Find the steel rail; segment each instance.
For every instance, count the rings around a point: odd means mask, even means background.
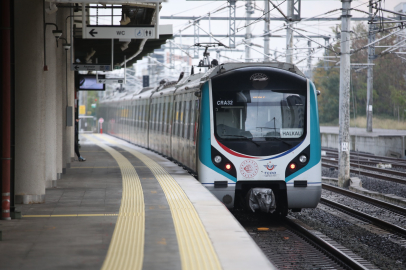
[[[406,177],[406,173],[404,172],[397,171],[380,168],[375,167],[371,166],[358,164],[359,163],[350,162],[350,166],[352,166],[367,170],[374,171],[382,173],[390,174],[403,177]],[[327,162],[332,162],[336,163],[336,161],[331,160],[323,158],[322,161]]]
[[[287,216],[284,220],[290,227],[299,232],[315,244],[328,252],[331,256],[335,257],[341,261],[341,262],[355,270],[364,270],[369,269],[355,260],[349,256],[344,252],[323,239],[314,234]]]
[[[366,163],[374,166],[375,165],[384,163],[388,163],[387,162],[391,164],[393,168],[399,168],[406,169],[406,163],[400,162],[387,161],[376,159],[369,158],[365,157],[352,156],[351,159],[361,163]],[[322,157],[328,159],[332,159],[330,158],[338,159],[338,154],[327,153],[327,155]]]
[[[350,168],[350,172],[358,174],[375,178],[382,180],[399,183],[404,184],[406,184],[406,180],[393,176],[379,175],[381,174],[372,173],[356,169]],[[333,164],[329,163],[322,162],[322,166],[332,168],[338,169],[338,165]]]
[[[323,183],[322,182],[322,187],[327,190],[329,190],[346,196],[351,197],[382,208],[384,208],[391,211],[401,215],[406,216],[406,208],[390,203],[377,199],[364,195],[350,191],[346,189],[327,184]]]
[[[377,156],[372,154],[350,151],[350,155],[359,156],[367,157],[384,160],[391,160],[400,162],[405,163],[406,163],[406,160],[401,159],[397,158],[381,156]],[[338,150],[334,149],[332,149],[322,148],[323,151],[329,152],[338,153]],[[351,153],[352,152],[352,155]]]
[[[406,235],[406,229],[405,229],[401,227],[390,223],[362,212],[336,202],[329,200],[325,198],[321,198],[320,202],[328,206],[330,206],[343,212],[356,216],[357,218],[361,218],[385,230],[388,230],[392,232],[400,234],[405,237]]]

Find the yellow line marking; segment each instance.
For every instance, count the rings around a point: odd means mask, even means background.
[[[145,229],[145,206],[141,183],[137,173],[130,161],[117,151],[93,138],[93,136],[83,135],[88,139],[109,153],[117,162],[120,167],[123,181],[123,188],[121,204],[117,221],[107,255],[103,264],[102,270],[113,269],[133,269],[137,270],[142,268],[144,253]]]
[[[22,215],[22,217],[28,217],[26,218],[33,217],[51,217],[51,215]]]
[[[91,169],[106,168],[121,168],[118,166],[107,166],[105,167],[71,167],[71,169]]]
[[[173,177],[162,167],[157,163],[143,154],[131,148],[121,144],[103,135],[94,135],[100,138],[116,145],[134,155],[149,167],[162,187],[171,210],[178,242],[181,259],[182,270],[197,269],[208,269],[213,270],[222,268],[216,253],[209,237],[193,205],[183,190]]]
[[[40,217],[96,217],[113,216],[118,216],[118,214],[66,214],[64,215],[23,215],[21,216],[27,218]]]

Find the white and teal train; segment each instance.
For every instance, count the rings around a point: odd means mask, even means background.
[[[317,206],[321,193],[321,150],[317,103],[317,92],[313,83],[309,80],[293,65],[285,63],[229,63],[213,67],[205,73],[194,74],[185,77],[176,82],[162,84],[156,88],[144,88],[139,94],[124,94],[102,101],[100,112],[105,121],[104,128],[105,132],[154,151],[174,161],[197,176],[198,180],[229,208],[244,206],[253,210],[259,209],[266,212],[276,212],[286,216],[288,209],[299,211],[303,208],[313,208]]]

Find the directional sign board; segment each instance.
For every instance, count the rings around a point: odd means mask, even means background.
[[[72,64],[71,66],[71,70],[80,71],[112,71],[111,67],[113,66],[109,65],[90,65],[76,64]]]
[[[87,26],[83,38],[90,39],[146,39],[144,38],[155,39],[155,27],[119,27],[121,26],[114,27],[92,26]]]
[[[98,83],[106,84],[107,83],[120,83],[120,84],[124,83],[124,79],[122,78],[108,78],[104,79],[98,79]]]

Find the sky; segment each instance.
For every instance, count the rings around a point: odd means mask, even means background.
[[[160,16],[192,16],[199,17],[207,14],[227,5],[227,1],[223,0],[211,1],[185,0],[166,0],[162,5]],[[339,18],[341,14],[340,10],[324,15],[321,14],[341,8],[342,4],[340,0],[302,0],[301,9],[301,18],[305,18],[317,16],[324,17]],[[342,23],[339,19],[335,21],[316,21],[298,22],[294,27],[307,31],[302,33],[309,35],[331,35],[333,42],[333,34],[332,30]],[[255,12],[251,15],[252,21],[258,20],[251,25],[252,35],[260,35],[264,33],[264,21],[260,18],[263,14],[264,4],[263,0],[253,1],[255,8]],[[297,48],[294,53],[293,61],[303,72],[306,68],[307,40],[294,38],[294,46]],[[210,24],[208,20],[199,22],[201,27],[200,34],[206,34],[202,30],[216,34],[228,34],[229,28],[229,21],[211,21]],[[245,61],[245,46],[241,45],[234,49],[225,49],[221,52],[220,63],[227,62],[231,60],[238,61]],[[275,51],[279,56],[277,61],[285,61],[285,57],[282,55],[285,51],[286,42],[285,38],[270,37],[270,52],[275,57]],[[251,57],[254,62],[263,60],[263,48],[264,42],[263,37],[252,39],[253,47],[251,50]],[[173,34],[179,34],[179,30],[183,29],[191,23],[188,20],[160,19],[160,24],[173,24]],[[166,75],[173,77],[177,77],[180,71],[189,71],[190,67],[184,62],[177,61],[175,69],[170,69],[164,68]],[[148,65],[153,66],[157,64],[149,63],[145,56],[144,59],[137,62],[136,67],[136,76],[145,75]],[[174,38],[176,44],[190,47],[189,53],[193,56],[193,50],[194,38]],[[319,49],[317,42],[324,45],[324,39],[316,39],[312,44],[312,48],[319,51],[312,60],[313,66],[322,56],[325,49]],[[382,7],[389,10],[394,10],[394,7],[400,3],[406,2],[406,0],[382,0]],[[245,1],[238,0],[236,3],[237,8],[236,17],[246,17]],[[358,0],[351,3],[351,7],[366,11],[368,11],[368,0]],[[246,34],[246,21],[236,21],[237,35]],[[287,6],[286,1],[280,0],[271,1],[276,5],[286,14]],[[285,21],[271,21],[270,30],[275,30],[283,26]],[[229,17],[229,9],[226,8],[210,16]],[[367,18],[366,14],[360,12],[352,11],[353,17],[362,17]],[[269,13],[271,17],[281,17],[283,16],[275,9]],[[193,26],[181,32],[184,34],[194,34]],[[217,39],[226,45],[229,45],[229,38],[219,38]],[[193,65],[197,65],[202,56],[202,50],[198,59],[193,59]],[[273,33],[276,35],[285,35],[287,30],[283,30]],[[209,42],[210,38],[200,38],[198,42]],[[185,56],[185,54],[179,50],[175,50],[174,54]],[[210,58],[217,58],[216,52],[212,52]],[[236,44],[241,43],[242,38],[236,38]],[[352,22],[352,27],[354,24],[359,22]]]
[[[161,16],[201,16],[213,11],[222,6],[226,5],[228,1],[202,1],[168,0],[162,3]],[[302,0],[301,13],[301,18],[311,17],[336,9],[341,8],[342,4],[339,0],[334,1],[316,0]],[[295,26],[309,32],[306,34],[332,35],[331,28],[341,23],[339,20],[330,22],[319,21],[312,21],[299,23]],[[228,21],[211,21],[210,26],[208,21],[201,21],[200,26],[207,32],[211,31],[214,34],[227,34],[229,28]],[[174,33],[179,33],[179,30],[188,25],[188,21],[184,20],[165,20],[161,19],[159,24],[172,24]],[[284,52],[286,43],[285,38],[270,38],[270,51],[274,50]],[[264,28],[264,21],[260,20],[251,26],[253,35],[258,35],[263,34]],[[351,7],[363,10],[368,11],[368,0],[360,0],[351,2]],[[227,50],[221,55],[225,55],[231,58],[245,60],[245,52],[232,52],[232,50]],[[385,0],[383,6],[387,9],[392,11],[397,4],[406,1],[394,0]],[[237,17],[245,17],[245,1],[237,1]],[[179,44],[192,46],[194,42],[193,38],[176,38],[175,42]],[[237,21],[236,25],[239,32],[236,34],[245,34],[246,30],[245,25],[246,21]],[[294,43],[296,47],[301,48],[307,47],[307,41],[303,39],[295,39]],[[256,61],[263,59],[263,55],[251,49],[251,57]],[[280,9],[286,14],[287,7],[286,2],[273,0],[274,5],[281,4]],[[271,30],[276,29],[283,26],[284,22],[280,21],[271,21]],[[293,61],[297,62],[302,59],[307,50],[297,49],[303,53],[295,56]],[[228,16],[229,12],[227,8],[211,16]],[[332,17],[339,18],[341,11],[337,11],[328,15],[323,15],[320,17]],[[255,44],[261,46],[264,44],[263,38],[256,38],[251,41]],[[264,1],[253,1],[258,9],[263,10],[264,5]],[[260,18],[263,13],[262,11],[256,10],[252,17],[254,19]],[[368,15],[358,12],[352,12],[353,17],[365,17]],[[276,9],[271,12],[271,17],[280,17],[282,16]],[[185,34],[193,34],[193,27],[190,27],[181,33]],[[219,38],[220,41],[228,45],[228,38]],[[274,34],[281,35],[285,35],[286,30],[282,30]],[[210,38],[200,38],[199,42],[208,42]],[[263,53],[263,49],[254,45],[254,49]],[[236,48],[243,51],[246,46],[240,45]],[[318,42],[324,44],[324,39],[317,39]],[[236,38],[236,43],[242,40],[242,38]],[[192,63],[197,64],[198,60],[194,59]],[[313,41],[312,47],[318,47]],[[305,60],[298,65],[305,65]],[[200,34],[205,34],[201,29]],[[277,59],[283,61],[283,57]],[[318,61],[315,58],[313,62]]]

